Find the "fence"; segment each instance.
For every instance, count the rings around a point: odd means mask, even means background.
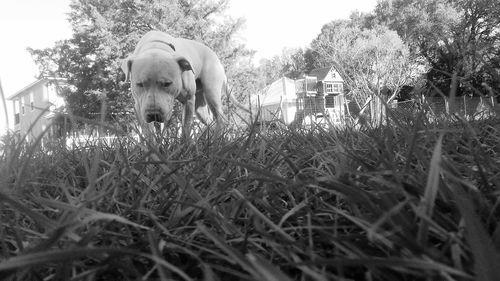
[[[424,109],[427,113],[428,117],[432,120],[438,119],[449,114],[456,114],[465,118],[468,120],[475,120],[488,117],[495,114],[495,108],[499,105],[493,97],[472,97],[465,96],[461,97],[456,97],[452,103],[448,97],[437,97],[427,98],[420,100],[412,100],[390,104],[391,113],[397,118],[403,118],[415,115],[418,111]]]

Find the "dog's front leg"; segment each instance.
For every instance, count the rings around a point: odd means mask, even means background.
[[[187,99],[184,107],[183,126],[183,136],[184,140],[188,142],[192,142],[192,138],[191,133],[193,116],[195,108],[195,100],[194,96],[192,97]]]

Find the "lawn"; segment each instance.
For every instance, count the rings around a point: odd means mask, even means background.
[[[496,280],[500,274],[500,229],[499,225],[500,155],[500,125],[497,116],[473,122],[453,115],[431,123],[423,113],[403,119],[389,118],[388,125],[379,127],[344,128],[322,127],[261,130],[254,126],[235,132],[226,131],[219,137],[203,135],[193,144],[188,145],[173,137],[156,142],[138,141],[126,136],[108,144],[90,141],[77,149],[55,144],[43,147],[4,137],[0,153],[0,279],[7,280],[489,280]]]

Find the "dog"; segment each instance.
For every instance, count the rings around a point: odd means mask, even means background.
[[[157,122],[165,122],[171,119],[176,99],[184,105],[182,132],[185,138],[190,138],[191,128],[194,112],[203,124],[208,124],[208,116],[207,105],[212,113],[216,124],[216,130],[219,132],[225,118],[222,109],[221,97],[223,90],[237,106],[248,112],[247,108],[240,104],[228,90],[226,74],[223,66],[215,52],[205,45],[199,42],[182,38],[177,38],[161,31],[150,31],[141,38],[132,54],[122,61],[121,67],[126,76],[126,82],[130,79],[132,96],[135,102],[135,112],[142,128],[146,123]]]

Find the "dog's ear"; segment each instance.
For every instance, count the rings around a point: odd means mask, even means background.
[[[130,77],[130,75],[133,59],[130,57],[128,57],[124,59],[123,58],[121,66],[122,70],[125,74],[126,76],[125,81],[128,81]]]
[[[179,58],[177,61],[182,72],[181,75],[182,82],[184,90],[190,95],[194,95],[196,91],[196,84],[194,71],[192,68],[191,64],[184,58]]]
[[[183,58],[180,58],[177,60],[182,72],[187,71],[193,71],[191,65],[187,59]]]

